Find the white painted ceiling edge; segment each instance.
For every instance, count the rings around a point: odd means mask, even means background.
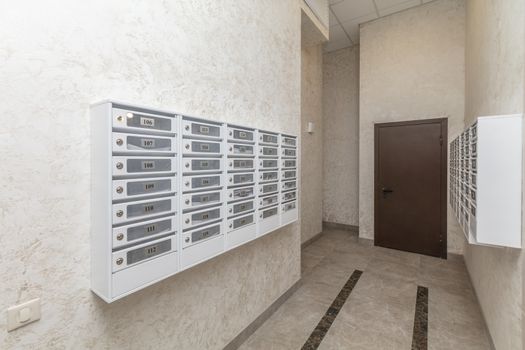
[[[413,7],[420,6],[436,0],[329,0],[329,30],[330,40],[324,44],[324,52],[330,52],[359,44],[359,26],[364,23],[368,22],[409,9]]]

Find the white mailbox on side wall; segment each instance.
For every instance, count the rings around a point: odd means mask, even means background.
[[[91,106],[92,162],[91,231],[91,289],[106,302],[111,302],[273,231],[298,219],[298,140],[295,136],[187,116],[173,112],[110,101],[105,101]]]

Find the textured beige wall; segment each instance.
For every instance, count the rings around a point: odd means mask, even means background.
[[[323,186],[323,220],[325,221],[358,226],[358,204],[359,169],[358,164],[359,124],[359,48],[355,46],[325,54],[323,58],[323,113],[324,117],[323,160],[324,177]]]
[[[464,78],[465,6],[463,0],[437,0],[424,5],[370,22],[361,27],[360,50],[360,69],[359,182],[359,225],[360,235],[367,238],[373,238],[374,232],[373,220],[374,216],[374,123],[444,117],[448,117],[449,140],[462,130],[464,122]],[[450,208],[448,208],[448,251],[461,253],[464,239]]]
[[[488,0],[467,0],[466,98],[465,113],[465,120],[468,125],[478,116],[517,113],[523,113],[525,109],[525,2],[521,0],[492,1]],[[492,338],[497,349],[523,349],[524,338],[523,321],[524,259],[522,250],[483,247],[466,244],[465,253],[465,260]]]
[[[319,44],[311,46],[303,46],[301,53],[301,165],[301,239],[303,243],[322,231],[322,219],[323,171],[321,165],[323,161],[323,141],[322,86],[322,46]],[[316,130],[311,134],[306,132],[308,122],[313,122]]]
[[[22,1],[0,3],[0,81],[2,126],[0,130],[1,183],[0,284],[0,309],[36,297],[43,301],[42,320],[10,333],[6,332],[5,316],[0,317],[0,349],[220,349],[300,278],[300,225],[295,224],[164,281],[110,305],[104,303],[89,291],[90,164],[89,103],[109,97],[272,130],[300,134],[300,6],[298,1],[206,0],[150,2],[146,1]]]

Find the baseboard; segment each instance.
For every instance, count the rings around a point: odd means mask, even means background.
[[[251,323],[243,330],[231,341],[224,348],[224,350],[235,350],[239,348],[266,320],[270,318],[275,311],[287,300],[291,297],[300,286],[301,284],[301,279],[300,279],[293,285],[284,293],[273,303],[264,311]]]
[[[320,232],[318,233],[309,239],[302,243],[301,244],[301,249],[303,249],[311,244],[316,241],[323,236],[323,232]]]
[[[336,223],[331,222],[323,221],[323,229],[334,229],[343,230],[358,234],[359,230],[358,226]]]

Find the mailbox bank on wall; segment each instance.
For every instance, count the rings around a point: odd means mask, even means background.
[[[91,289],[106,302],[111,302],[179,272],[278,229],[298,219],[298,140],[296,136],[191,117],[172,112],[106,101],[91,106],[92,145],[92,168]]]

